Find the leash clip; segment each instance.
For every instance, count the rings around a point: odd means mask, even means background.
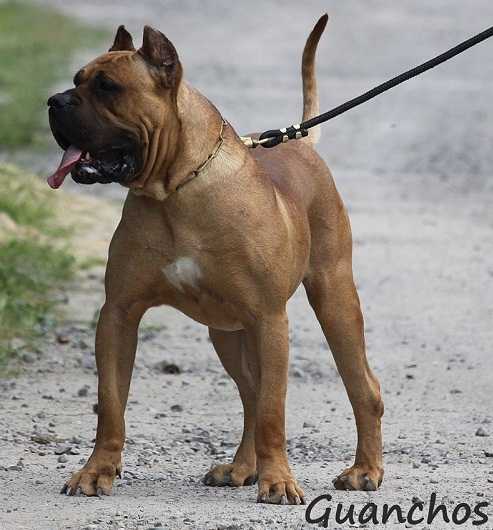
[[[290,140],[296,140],[308,136],[308,129],[302,128],[300,124],[296,124],[286,128],[266,131],[260,135],[258,143],[266,148],[272,148],[282,143],[286,143]]]
[[[297,140],[307,136],[308,136],[308,129],[302,128],[300,124],[296,124],[286,128],[266,131],[260,135],[258,139],[250,137],[240,137],[240,139],[247,148],[251,148],[253,149],[260,145],[263,147],[268,148],[274,147],[282,143],[286,143],[290,140]]]

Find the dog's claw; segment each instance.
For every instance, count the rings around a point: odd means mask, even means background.
[[[258,473],[247,478],[244,483],[244,486],[249,486],[254,485],[257,481],[258,477]]]
[[[383,474],[383,470],[379,468],[365,465],[354,465],[346,470],[335,478],[333,482],[335,489],[350,491],[358,490],[370,492],[371,491],[376,491],[382,482]]]
[[[231,486],[232,484],[231,474],[225,474],[224,477],[223,481],[219,481],[214,477],[212,473],[208,473],[203,479],[203,483],[208,486]]]
[[[268,498],[267,495],[263,494],[265,495],[259,495],[257,499],[257,503],[266,503],[268,502]]]
[[[339,490],[352,491],[355,489],[349,481],[349,478],[346,476],[338,476],[333,482],[335,488]]]
[[[243,468],[236,469],[236,475],[234,464],[227,464],[225,465],[213,465],[201,480],[204,485],[209,486],[225,486],[232,487],[249,486],[257,482],[257,472],[247,472]]]
[[[377,488],[373,481],[367,476],[364,477],[364,481],[363,490],[366,491],[375,491],[378,489]]]
[[[280,500],[280,504],[282,505],[286,505],[288,504],[288,500],[286,496],[287,495],[282,495]]]

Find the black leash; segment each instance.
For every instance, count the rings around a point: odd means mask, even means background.
[[[327,112],[296,125],[292,125],[284,129],[268,130],[261,134],[258,140],[247,138],[244,139],[245,143],[251,148],[261,145],[266,148],[271,148],[289,140],[302,138],[308,135],[308,129],[334,118],[360,105],[390,89],[443,63],[472,47],[493,36],[493,26],[470,38],[438,56],[387,81],[363,94],[332,109]]]

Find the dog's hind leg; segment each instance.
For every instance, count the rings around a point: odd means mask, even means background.
[[[256,377],[255,355],[248,355],[247,348],[247,339],[244,331],[227,332],[209,328],[209,334],[216,351],[224,368],[236,383],[243,404],[244,414],[244,428],[241,442],[232,463],[217,465],[206,474],[203,480],[204,484],[211,486],[241,486],[254,484],[257,478],[256,467],[255,441]]]
[[[369,367],[366,357],[364,335],[364,325],[358,295],[353,281],[352,268],[352,245],[349,221],[341,203],[338,213],[331,220],[330,224],[319,222],[312,232],[312,252],[309,272],[304,281],[309,301],[316,314],[328,342],[352,405],[356,421],[358,440],[354,465],[341,473],[334,481],[335,489],[360,490],[376,490],[383,479],[381,420],[383,409],[379,383]]]

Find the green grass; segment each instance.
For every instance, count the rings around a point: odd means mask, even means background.
[[[76,269],[75,260],[67,248],[69,231],[57,222],[55,199],[46,186],[36,179],[11,166],[0,165],[0,366],[19,350],[19,344],[34,348],[36,339],[55,323],[56,311],[55,288],[72,277]],[[11,150],[16,148],[44,146],[49,134],[45,101],[59,81],[71,79],[75,52],[81,48],[106,50],[110,38],[106,31],[80,23],[48,7],[31,5],[25,2],[0,0],[0,150]]]
[[[45,229],[49,227],[49,222],[53,217],[53,204],[52,197],[43,189],[39,186],[33,185],[27,185],[25,176],[18,170],[12,166],[1,166],[1,171],[0,180],[1,184],[0,195],[0,212],[4,212],[16,223],[23,226],[33,227],[39,229]]]
[[[15,352],[11,342],[14,337],[20,337],[25,344],[32,346],[32,341],[53,325],[55,302],[51,295],[54,286],[59,286],[61,281],[69,279],[72,275],[74,267],[74,260],[66,251],[57,249],[48,244],[41,244],[33,240],[14,240],[0,246],[0,345],[0,362]]]
[[[48,330],[55,323],[56,309],[55,288],[72,277],[75,271],[75,260],[67,248],[66,229],[58,230],[60,235],[56,238],[54,234],[58,227],[54,198],[39,180],[11,167],[0,165],[0,215],[8,216],[7,228],[0,228],[0,365],[14,354],[17,348],[13,346],[13,338],[20,338],[26,346],[33,347],[36,338]]]
[[[0,148],[10,148],[43,143],[47,135],[46,100],[56,83],[62,79],[70,79],[73,56],[75,51],[81,48],[100,48],[103,52],[102,42],[109,39],[105,31],[87,26],[45,6],[40,7],[14,1],[0,2]]]

